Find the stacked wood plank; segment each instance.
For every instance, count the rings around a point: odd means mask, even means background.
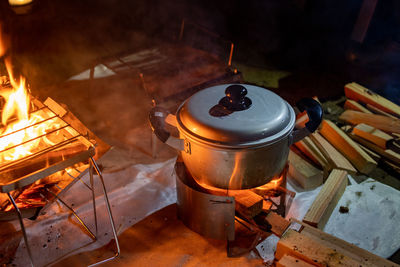
[[[390,114],[396,116],[400,116],[400,106],[399,106],[385,98],[377,94],[358,84],[353,82],[345,85],[345,94],[347,98],[364,104],[368,104]]]
[[[276,254],[277,266],[331,266],[399,266],[393,263],[320,231],[325,225],[344,192],[347,185],[347,174],[355,174],[359,173],[368,174],[375,170],[378,164],[383,164],[396,172],[400,173],[400,107],[386,99],[355,83],[345,85],[345,94],[347,98],[343,104],[344,111],[339,117],[340,127],[332,121],[324,119],[317,131],[294,145],[289,156],[289,177],[306,190],[322,185],[322,188],[301,222],[303,229],[300,233],[293,230],[287,230],[279,242]],[[303,127],[307,120],[304,115],[300,115],[297,127]],[[323,177],[321,182],[321,172]]]
[[[366,108],[369,112],[361,111],[355,108],[351,108],[342,113],[338,119],[352,126],[352,129],[348,132],[348,136],[354,140],[365,152],[396,172],[400,172],[400,140],[399,136],[400,130],[400,106],[356,83],[345,84],[345,94],[347,98],[352,100]]]
[[[321,152],[334,168],[339,169],[345,170],[352,174],[356,173],[357,171],[349,161],[337,150],[336,150],[334,146],[318,133],[315,133],[311,135],[311,139],[314,141],[315,145],[319,148]]]
[[[400,266],[390,261],[375,255],[367,251],[338,238],[323,232],[320,230],[295,220],[292,220],[302,225],[300,231],[289,229],[281,238],[277,245],[275,256],[277,262],[276,266],[283,266],[287,267],[298,266],[388,266]]]
[[[362,173],[369,174],[377,167],[378,163],[383,163],[396,172],[400,172],[400,106],[356,83],[346,84],[344,92],[347,98],[343,105],[344,111],[339,117],[340,122],[344,122],[346,125],[339,127],[332,121],[324,119],[319,129],[308,137],[298,142],[293,146],[299,155],[289,157],[291,169],[290,174],[297,184],[306,190],[312,189],[321,184],[315,177],[316,169],[322,171],[324,180],[328,177],[333,169],[345,170],[350,174]],[[308,119],[307,114],[300,114],[296,123],[296,127],[303,127]],[[305,160],[306,164],[299,164],[300,160]]]
[[[378,164],[344,132],[332,122],[328,120],[323,120],[321,126],[320,133],[333,145],[362,173],[369,174]]]
[[[336,170],[336,169],[332,171],[315,200],[307,212],[303,220],[305,222],[313,226],[323,229],[336,205],[343,194],[347,185],[347,172],[343,170]]]
[[[312,189],[317,187],[322,184],[323,180],[323,172],[314,167],[309,163],[294,152],[290,150],[289,155],[289,169],[288,174],[292,177],[305,189]]]

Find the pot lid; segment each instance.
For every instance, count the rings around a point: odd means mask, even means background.
[[[208,88],[198,92],[185,101],[179,108],[177,112],[177,119],[180,130],[187,134],[203,141],[224,145],[239,146],[258,145],[262,143],[270,143],[287,136],[292,131],[295,121],[295,115],[292,107],[278,95],[266,89],[256,86],[244,84],[226,84]]]

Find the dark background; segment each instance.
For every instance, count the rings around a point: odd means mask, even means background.
[[[221,40],[232,41],[235,45],[234,62],[263,68],[290,71],[291,75],[281,80],[279,90],[285,90],[300,94],[321,94],[335,96],[340,94],[345,83],[355,81],[399,103],[400,99],[400,80],[399,76],[400,48],[400,4],[395,0],[378,1],[367,35],[362,44],[351,40],[351,34],[363,1],[359,0],[286,0],[251,1],[227,0],[212,1],[154,0],[125,0],[69,1],[35,0],[31,11],[24,15],[17,15],[10,8],[7,1],[2,0],[0,6],[1,18],[5,31],[12,36],[11,46],[17,68],[23,72],[34,86],[45,86],[60,82],[85,69],[97,59],[103,56],[129,49],[138,49],[145,46],[150,41],[163,40],[174,41],[177,37],[182,19],[185,19],[187,30],[191,22],[202,26],[218,37],[218,42],[212,42],[208,37],[192,39],[191,43],[212,52],[220,51],[220,47],[225,45]],[[140,39],[136,33],[145,34]]]

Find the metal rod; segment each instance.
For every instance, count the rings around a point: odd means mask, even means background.
[[[228,67],[230,67],[232,62],[233,52],[234,48],[234,44],[232,43],[231,42],[230,55],[229,53]]]
[[[89,234],[92,239],[95,240],[96,240],[96,236],[92,233],[88,227],[74,210],[72,207],[71,207],[59,197],[54,193],[47,188],[45,189],[51,194],[61,203],[71,211],[72,213],[82,225]]]
[[[186,20],[182,19],[180,30],[179,36],[178,39],[180,41],[182,40],[185,26],[185,21]]]
[[[94,184],[93,173],[93,167],[91,163],[89,167],[90,185],[92,193],[92,199],[93,209],[95,225],[95,231],[97,237],[98,231],[97,212],[96,209],[95,192]]]
[[[110,205],[107,194],[106,188],[105,186],[103,177],[99,168],[93,157],[90,157],[90,160],[93,165],[93,166],[97,173],[101,182],[105,201],[112,229],[115,242],[117,249],[117,251],[114,256],[111,257],[93,264],[89,265],[89,267],[96,266],[114,259],[118,257],[120,253],[120,248],[117,233],[114,222]]]
[[[25,130],[32,127],[43,123],[47,121],[52,119],[57,118],[56,114],[55,116],[50,117],[46,119],[35,123],[30,125],[17,130],[3,135],[0,138],[1,138],[17,133],[17,132]]]
[[[44,106],[45,107],[41,107],[37,109],[30,113],[29,114],[30,117],[32,114],[37,112],[43,109],[48,108]],[[14,123],[13,122],[18,120],[17,118],[13,118],[13,119],[8,120],[8,124]],[[2,127],[6,126],[4,125],[1,123],[0,122],[1,127]],[[0,115],[2,112],[2,110],[0,110]]]
[[[30,260],[31,266],[34,266],[33,259],[30,247],[28,242],[26,233],[23,221],[21,212],[17,206],[14,199],[8,191],[7,194],[15,209],[18,216],[19,224],[20,222],[21,229],[26,247]]]
[[[158,151],[157,145],[157,141],[158,139],[154,132],[152,130],[151,135],[151,148],[152,158],[156,158],[157,156],[157,149]]]
[[[95,73],[95,69],[96,65],[94,65],[90,68],[89,73],[89,84],[87,92],[87,99],[90,99],[91,98],[91,94],[93,90],[92,91],[93,86],[93,82]]]
[[[85,186],[89,189],[91,190],[91,187],[84,182],[83,180],[78,177],[79,175],[76,177],[75,177],[69,173],[67,171],[67,175],[71,177],[73,179],[77,179],[77,177],[79,181]]]
[[[49,135],[53,133],[61,130],[65,128],[69,127],[69,125],[64,125],[66,126],[62,126],[62,127],[55,130],[53,130],[44,134],[37,136],[36,137],[29,140],[25,141],[13,146],[7,148],[1,151],[0,152],[1,153],[5,152],[6,151],[17,147],[33,141]]]
[[[24,161],[26,161],[39,156],[47,153],[53,150],[55,150],[69,144],[74,142],[78,140],[78,138],[82,135],[78,135],[76,136],[61,142],[53,146],[49,147],[30,155],[20,159],[16,160],[13,161],[0,167],[0,171],[4,171],[7,168],[11,166],[16,165]]]
[[[141,73],[143,72],[139,73],[139,75],[141,82],[142,87],[147,95],[151,98],[152,106],[153,107],[157,106],[156,105],[156,101],[154,96],[148,89],[145,82],[143,73]]]

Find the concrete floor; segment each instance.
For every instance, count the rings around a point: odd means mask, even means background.
[[[167,207],[157,212],[131,227],[119,236],[122,254],[120,258],[102,266],[208,266],[264,266],[261,259],[254,254],[235,258],[228,258],[226,254],[226,241],[213,240],[205,238],[189,230],[176,216],[176,204]],[[79,254],[68,258],[56,264],[55,266],[79,266],[89,264],[106,256],[110,256],[113,246],[111,245],[99,249],[93,252]]]

